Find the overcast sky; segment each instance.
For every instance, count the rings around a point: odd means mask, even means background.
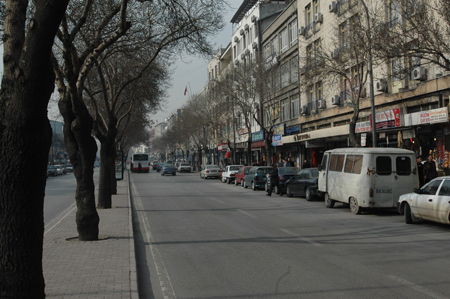
[[[204,59],[191,56],[186,56],[177,61],[175,65],[176,69],[173,75],[172,86],[168,91],[167,108],[151,116],[152,120],[160,122],[167,118],[185,103],[192,94],[196,94],[207,85],[207,66],[209,61]],[[231,40],[232,33],[232,27],[230,22],[237,10],[243,2],[243,0],[227,0],[230,6],[231,7],[224,7],[224,19],[226,26],[216,37],[212,38],[212,40],[216,45],[217,50],[220,48],[225,48]],[[188,89],[188,93],[184,97],[184,91],[187,85]]]

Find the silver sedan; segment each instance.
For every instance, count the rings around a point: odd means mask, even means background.
[[[201,170],[200,174],[200,178],[204,179],[211,178],[220,178],[221,170],[218,165],[206,165],[204,169]]]

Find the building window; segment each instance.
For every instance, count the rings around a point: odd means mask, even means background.
[[[237,57],[236,45],[233,46],[233,51],[234,59],[238,58]]]
[[[275,36],[271,41],[271,54],[278,54],[278,43],[277,36]]]
[[[298,118],[299,116],[299,99],[297,95],[296,97],[292,98],[291,101],[291,118]]]
[[[289,101],[290,100],[286,99],[281,102],[281,122],[284,122],[288,120],[289,118],[290,113],[289,112]]]
[[[281,53],[283,53],[287,50],[289,46],[288,41],[288,33],[287,28],[284,28],[280,33],[280,45]]]
[[[315,84],[315,99],[320,100],[323,98],[323,95],[322,82],[320,81]]]
[[[312,64],[313,56],[313,45],[311,44],[306,47],[306,65],[309,66]]]
[[[389,21],[391,26],[394,26],[400,23],[400,0],[390,0],[389,5]]]
[[[307,7],[306,5],[305,12],[305,23],[307,26],[311,24],[313,20],[312,12],[311,8],[311,4],[310,3]]]
[[[295,45],[297,43],[298,39],[298,23],[296,18],[295,20],[289,23],[289,43],[291,47]]]
[[[296,56],[290,60],[290,70],[291,76],[290,74],[291,82],[292,83],[296,83],[299,79],[299,67],[298,56]]]
[[[342,51],[346,51],[350,48],[349,33],[348,22],[346,21],[339,26],[340,36],[340,44]]]
[[[400,59],[398,58],[394,58],[396,59],[392,59],[391,64],[391,70],[392,80],[395,81],[399,81],[400,79]]]
[[[281,66],[281,88],[283,88],[289,85],[290,78],[289,63],[287,62],[282,65]]]
[[[271,48],[270,44],[266,44],[264,47],[264,59],[266,59],[271,56]]]
[[[314,100],[314,87],[315,86],[311,85],[309,87],[308,85],[307,92],[307,102],[309,105],[309,107]]]

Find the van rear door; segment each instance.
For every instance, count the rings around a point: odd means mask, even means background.
[[[395,207],[394,198],[393,196],[395,184],[394,170],[392,158],[392,155],[375,154],[374,157],[375,173],[373,176],[373,178],[374,207]]]
[[[329,155],[328,153],[325,153],[322,159],[319,175],[318,184],[318,190],[321,192],[327,192],[327,179]]]

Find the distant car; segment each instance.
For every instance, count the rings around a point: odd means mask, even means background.
[[[450,224],[450,176],[446,176],[444,177],[439,177],[434,179],[413,193],[408,193],[400,196],[397,204],[397,208],[400,213],[404,215],[405,223],[410,224],[418,220],[425,220],[447,224]]]
[[[272,167],[268,166],[255,166],[250,169],[250,170],[248,174],[244,177],[244,188],[251,186],[252,190],[256,191],[257,189],[264,188],[267,177],[265,176],[271,172]]]
[[[176,168],[171,164],[164,164],[161,169],[160,171],[162,176],[166,175],[167,174],[171,174],[175,176],[176,174]]]
[[[207,165],[201,170],[200,174],[200,178],[204,179],[211,178],[219,178],[222,172],[218,165]]]
[[[60,165],[54,165],[54,166],[56,169],[56,174],[58,175],[62,175],[63,174],[62,169]]]
[[[60,165],[62,174],[67,174],[67,169],[65,164],[60,164],[59,167]]]
[[[243,186],[244,179],[245,175],[247,175],[252,167],[253,166],[242,166],[239,170],[235,175],[235,185],[239,185]]]
[[[57,176],[58,174],[57,175],[57,170],[55,166],[53,165],[48,165],[47,168],[47,172],[48,176]]]
[[[73,168],[72,164],[67,164],[66,167],[67,172],[73,172]]]
[[[316,168],[308,168],[301,170],[292,178],[286,182],[286,192],[287,196],[291,197],[294,195],[306,196],[305,197],[307,201],[311,201],[319,196],[318,191],[318,184],[319,170]]]
[[[155,170],[156,168],[157,172],[161,172],[160,171],[163,165],[164,167],[165,163],[159,163],[161,162],[155,164]]]
[[[187,163],[181,162],[178,166],[178,172],[189,172],[190,174],[191,170],[191,167],[189,163]]]
[[[230,165],[226,166],[222,173],[222,178],[221,180],[224,184],[225,182],[229,184],[235,180],[235,175],[243,165]]]
[[[279,194],[283,191],[283,192],[286,190],[285,183],[290,179],[296,175],[298,171],[298,168],[294,167],[278,167],[278,172],[279,182],[279,186],[278,186],[275,186],[273,190],[274,190],[275,194]],[[270,176],[267,176],[267,179],[265,185],[265,191],[267,192],[270,185]],[[279,187],[280,186],[283,190],[280,190],[279,191]]]

